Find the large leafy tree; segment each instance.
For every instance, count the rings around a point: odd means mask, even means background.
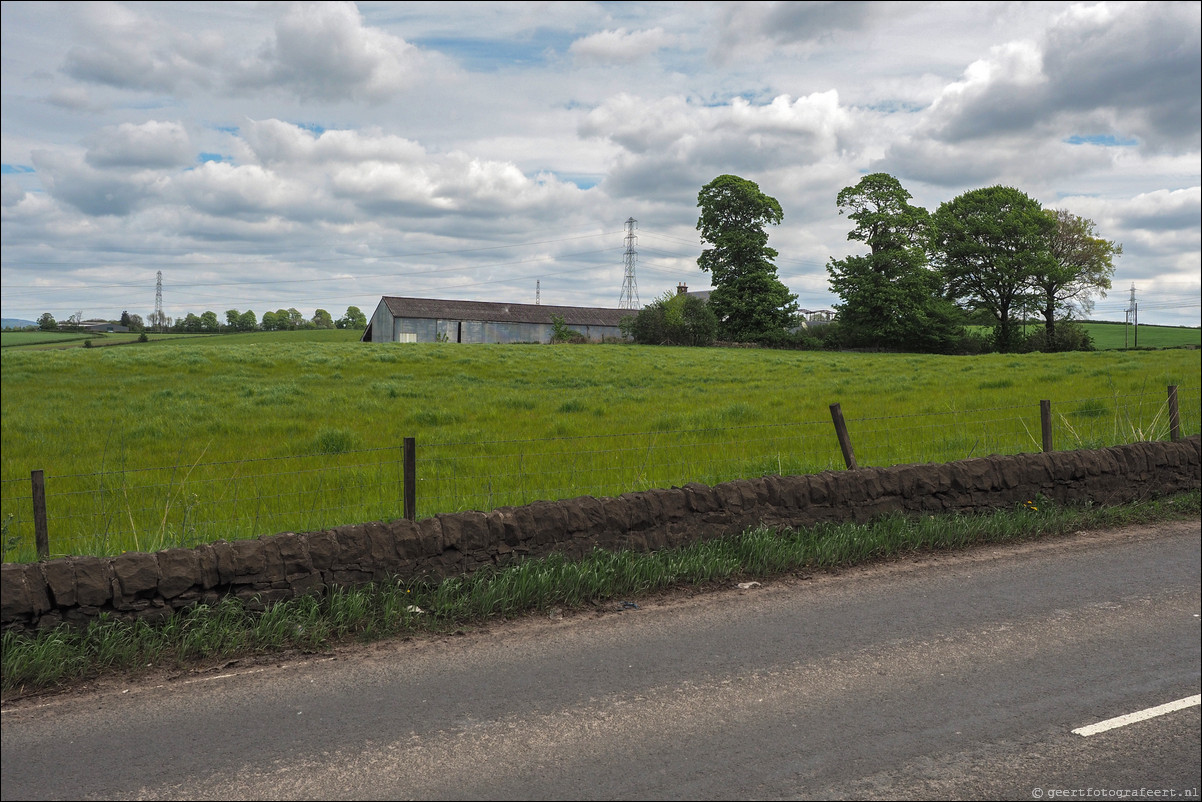
[[[311,320],[312,326],[317,329],[331,329],[335,328],[335,324],[331,315],[327,310],[319,308],[315,310],[314,316]]]
[[[942,276],[929,268],[926,244],[930,228],[930,216],[925,209],[910,204],[911,196],[894,177],[883,172],[864,176],[855,186],[846,187],[837,195],[837,207],[856,224],[846,238],[865,243],[871,251],[866,255],[852,255],[840,260],[831,259],[827,266],[833,292],[843,300],[835,306],[839,313],[840,331],[847,344],[938,352],[949,351],[963,336],[963,328],[957,321],[958,313],[953,304],[942,297]]]
[[[708,304],[718,320],[720,336],[728,340],[752,342],[770,340],[784,334],[796,312],[796,298],[778,278],[773,260],[778,253],[767,245],[768,237],[765,226],[779,224],[784,216],[777,200],[761,192],[757,184],[734,175],[721,175],[703,187],[698,196],[698,205],[701,211],[697,226],[703,240],[713,246],[703,251],[698,261],[699,267],[711,274],[713,289]]]
[[[356,306],[348,306],[345,315],[336,321],[336,327],[340,329],[366,329],[367,325],[366,315]]]
[[[1043,212],[1039,203],[1017,189],[1003,186],[994,186],[967,192],[941,205],[932,217],[934,254],[941,264],[950,297],[971,307],[987,309],[994,320],[994,345],[1000,351],[1014,350],[1019,344],[1019,315],[1036,307],[1038,299],[1033,289],[1035,277],[1049,271],[1055,263],[1048,242],[1056,223]]]
[[[1065,210],[1049,210],[1044,213],[1055,221],[1055,228],[1050,231],[1048,242],[1053,261],[1034,278],[1033,282],[1040,299],[1040,310],[1044,318],[1047,344],[1055,342],[1056,313],[1080,311],[1084,315],[1092,309],[1094,295],[1105,297],[1115,270],[1113,259],[1122,253],[1122,246],[1095,236],[1095,223]]]

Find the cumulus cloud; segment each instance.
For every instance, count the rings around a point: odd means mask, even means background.
[[[882,4],[765,2],[693,4],[437,4],[431,3],[75,4],[68,15],[52,4],[5,4],[4,213],[5,283],[14,283],[18,260],[87,259],[93,264],[122,264],[134,250],[158,267],[185,253],[180,272],[200,262],[243,266],[249,256],[278,262],[285,277],[338,262],[338,272],[361,275],[369,257],[395,260],[378,274],[435,264],[457,278],[411,288],[472,286],[466,265],[497,262],[496,277],[533,295],[533,274],[562,275],[560,302],[613,304],[621,284],[622,221],[634,216],[647,240],[658,234],[661,253],[644,264],[674,267],[658,277],[694,284],[696,199],[700,187],[725,172],[751,179],[782,203],[786,221],[771,234],[782,255],[781,270],[814,308],[824,306],[825,259],[846,252],[847,219],[838,217],[835,195],[867,172],[891,172],[929,209],[969,189],[1003,183],[1097,221],[1101,234],[1125,244],[1120,270],[1139,277],[1198,263],[1199,39],[1196,3]],[[581,230],[613,237],[595,255],[530,269],[509,254],[497,260],[494,245],[522,243],[531,258],[585,251],[573,238]],[[614,285],[572,279],[589,259]],[[359,304],[375,302],[360,284],[329,294]],[[301,305],[301,298],[270,300],[271,307]],[[234,267],[227,286],[237,286],[246,269]],[[533,247],[561,235],[571,245]]]
[[[74,207],[85,214],[93,216],[125,216],[130,214],[143,202],[160,193],[166,181],[162,177],[145,172],[133,173],[95,169],[80,155],[58,151],[38,149],[32,152],[31,157],[42,183],[53,197]]]
[[[1110,134],[1122,139],[1134,135],[1155,148],[1196,149],[1199,145],[1202,47],[1196,5],[1184,3],[1073,7],[1056,19],[1041,42],[1011,42],[994,48],[989,56],[969,66],[962,80],[948,86],[931,108],[929,133],[941,141],[954,142],[985,139],[1022,131],[1049,131],[1064,136]]]
[[[230,216],[245,219],[260,219],[276,216],[310,219],[328,212],[308,182],[292,180],[256,165],[237,166],[215,162],[209,162],[178,177],[175,183],[184,202],[194,209],[215,216]]]
[[[142,124],[124,123],[99,129],[90,139],[90,145],[85,157],[89,165],[100,168],[114,167],[156,169],[175,167],[190,163],[193,156],[191,143],[187,131],[179,122],[150,121]]]
[[[17,181],[7,176],[2,176],[0,179],[0,205],[5,208],[14,207],[22,201],[27,194]]]
[[[833,90],[795,99],[783,94],[766,104],[754,104],[740,97],[722,106],[700,106],[677,96],[649,101],[621,93],[589,113],[580,125],[580,135],[607,139],[623,147],[629,154],[645,157],[661,169],[666,161],[677,160],[708,171],[733,172],[738,169],[758,171],[811,162],[838,148],[839,139],[847,128],[851,117],[840,105],[837,92]],[[626,159],[626,169],[638,169],[638,164]]]
[[[657,27],[650,30],[628,31],[624,28],[604,31],[575,40],[569,47],[569,54],[579,61],[584,62],[625,64],[652,56],[656,51],[674,45],[680,38],[668,34],[661,28]]]
[[[1202,188],[1196,186],[1178,190],[1159,190],[1138,195],[1115,216],[1124,228],[1141,229],[1152,232],[1162,232],[1177,229],[1187,229],[1197,225],[1202,216]]]
[[[241,65],[233,79],[234,85],[242,90],[280,90],[294,93],[303,100],[338,101],[364,100],[374,102],[385,100],[411,85],[422,68],[421,52],[400,38],[366,26],[354,3],[323,3],[292,4],[276,22],[273,39],[263,46],[256,59]]]
[[[356,4],[347,2],[282,4],[273,25],[248,58],[243,49],[247,38],[258,34],[258,25],[234,35],[214,30],[186,30],[162,20],[153,6],[139,11],[113,2],[76,5],[79,43],[68,48],[62,70],[79,81],[131,90],[185,94],[200,89],[216,89],[237,94],[284,93],[306,101],[382,101],[411,86],[426,63],[420,51],[401,38],[365,25]],[[61,104],[78,103],[82,98],[59,91],[54,100]]]
[[[189,33],[158,21],[148,14],[139,13],[122,4],[98,2],[73,5],[70,12],[85,41],[67,50],[63,71],[77,80],[122,88],[167,92],[182,89],[191,84],[207,86],[222,49],[222,38],[213,32]]]
[[[835,0],[830,2],[729,3],[724,6],[717,28],[721,33],[711,55],[721,63],[743,57],[764,58],[775,47],[798,45],[805,46],[847,31],[858,31],[872,24],[874,17],[890,14],[888,7],[902,4],[863,2],[840,2]]]

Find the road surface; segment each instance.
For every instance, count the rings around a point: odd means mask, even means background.
[[[457,636],[404,641],[124,684],[111,680],[73,693],[7,702],[2,712],[2,799],[595,799],[1118,798],[1121,791],[1197,799],[1202,733],[1196,697],[1200,688],[1200,532],[1193,522],[914,557],[886,564],[699,594],[677,593],[575,613],[503,623]],[[1174,702],[1181,708],[1088,736],[1073,730]]]

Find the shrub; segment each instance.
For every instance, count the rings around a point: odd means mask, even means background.
[[[1056,323],[1053,337],[1049,341],[1045,327],[1041,327],[1028,337],[1025,343],[1025,350],[1049,353],[1076,351],[1091,351],[1095,350],[1092,338],[1082,325],[1078,321],[1070,320],[1063,320]]]
[[[713,345],[719,324],[716,317],[706,302],[699,298],[685,294],[670,292],[643,308],[624,330],[639,344],[704,346]]]

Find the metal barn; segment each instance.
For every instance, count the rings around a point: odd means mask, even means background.
[[[621,338],[619,323],[623,317],[635,315],[637,310],[446,300],[385,296],[381,300],[369,320],[361,342],[439,342],[480,343],[549,343],[553,334],[552,315],[561,316],[565,324],[591,341],[601,341],[605,338]]]

